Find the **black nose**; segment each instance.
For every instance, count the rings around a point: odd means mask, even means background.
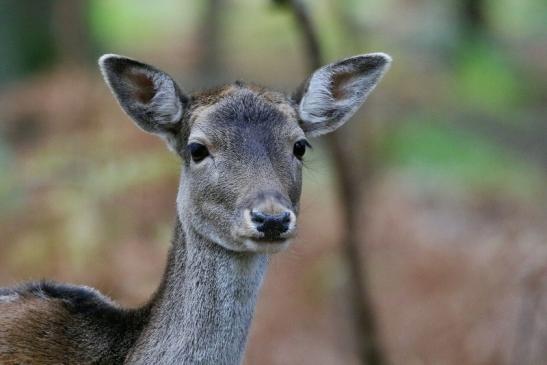
[[[291,219],[290,213],[288,211],[278,214],[274,215],[266,214],[262,212],[255,211],[251,211],[251,219],[255,224],[258,231],[264,233],[266,239],[278,239],[280,235],[288,230]]]

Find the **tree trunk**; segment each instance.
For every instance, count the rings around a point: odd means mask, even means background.
[[[486,4],[484,0],[462,0],[460,4],[460,25],[462,40],[473,40],[477,38],[480,38],[486,35],[487,24],[486,11]]]
[[[53,21],[55,41],[58,57],[61,63],[80,65],[87,63],[92,59],[94,46],[89,30],[88,20],[86,15],[88,2],[83,0],[55,0],[53,12]]]
[[[222,7],[222,0],[207,0],[205,7],[205,12],[203,16],[199,34],[200,40],[201,53],[198,71],[202,80],[202,84],[209,85],[216,83],[220,78],[221,61],[220,57],[220,37],[221,25],[220,18]]]
[[[351,153],[344,148],[343,134],[339,132],[326,135],[328,146],[332,159],[338,191],[338,195],[342,208],[342,222],[344,222],[343,253],[350,273],[348,285],[352,315],[355,320],[354,330],[357,349],[361,363],[371,365],[382,365],[386,362],[376,330],[372,302],[368,286],[366,270],[362,269],[359,245],[358,221],[360,188],[360,175],[355,173],[356,164]],[[289,5],[293,12],[305,46],[310,73],[323,64],[319,40],[306,7],[301,0],[287,0],[276,3]],[[367,171],[364,176],[370,177],[370,171]]]

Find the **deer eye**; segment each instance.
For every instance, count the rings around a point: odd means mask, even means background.
[[[306,147],[311,147],[311,146],[307,140],[303,139],[297,141],[294,145],[293,150],[294,155],[299,159],[302,159],[306,151]]]
[[[198,143],[191,143],[188,145],[188,149],[190,153],[192,160],[197,163],[209,156],[209,152],[206,146],[202,144]]]

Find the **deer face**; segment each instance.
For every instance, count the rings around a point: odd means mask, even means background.
[[[276,252],[288,246],[296,231],[296,222],[302,183],[302,161],[309,143],[307,138],[333,131],[345,122],[356,111],[379,80],[391,60],[385,54],[371,54],[350,58],[321,68],[310,77],[293,97],[251,85],[239,83],[187,96],[168,75],[152,67],[130,59],[113,55],[104,55],[99,62],[106,80],[123,109],[133,118],[139,127],[163,138],[171,149],[181,157],[183,166],[177,202],[178,216],[185,230],[190,230],[230,250],[254,252]]]
[[[216,100],[211,101],[211,93],[193,98],[194,107],[190,107],[188,121],[188,136],[183,138],[181,152],[184,164],[178,199],[179,215],[184,217],[181,221],[191,222],[193,228],[227,248],[235,250],[274,251],[286,246],[295,233],[298,204],[300,196],[302,159],[308,142],[303,131],[299,126],[294,109],[283,95],[241,85],[229,85],[215,91]]]

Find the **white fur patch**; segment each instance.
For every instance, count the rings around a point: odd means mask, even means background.
[[[19,295],[16,293],[11,293],[13,294],[1,295],[0,296],[0,303],[9,303],[17,301],[19,299]]]
[[[292,240],[290,239],[280,242],[274,241],[276,242],[266,242],[262,241],[258,242],[251,239],[244,240],[244,245],[247,251],[258,253],[263,253],[270,254],[277,253],[284,250],[291,244]]]
[[[157,91],[147,107],[153,111],[156,117],[155,121],[160,124],[166,124],[177,123],[181,119],[183,112],[183,107],[177,94],[174,82],[168,77],[162,74],[157,73],[153,73],[150,75]]]

